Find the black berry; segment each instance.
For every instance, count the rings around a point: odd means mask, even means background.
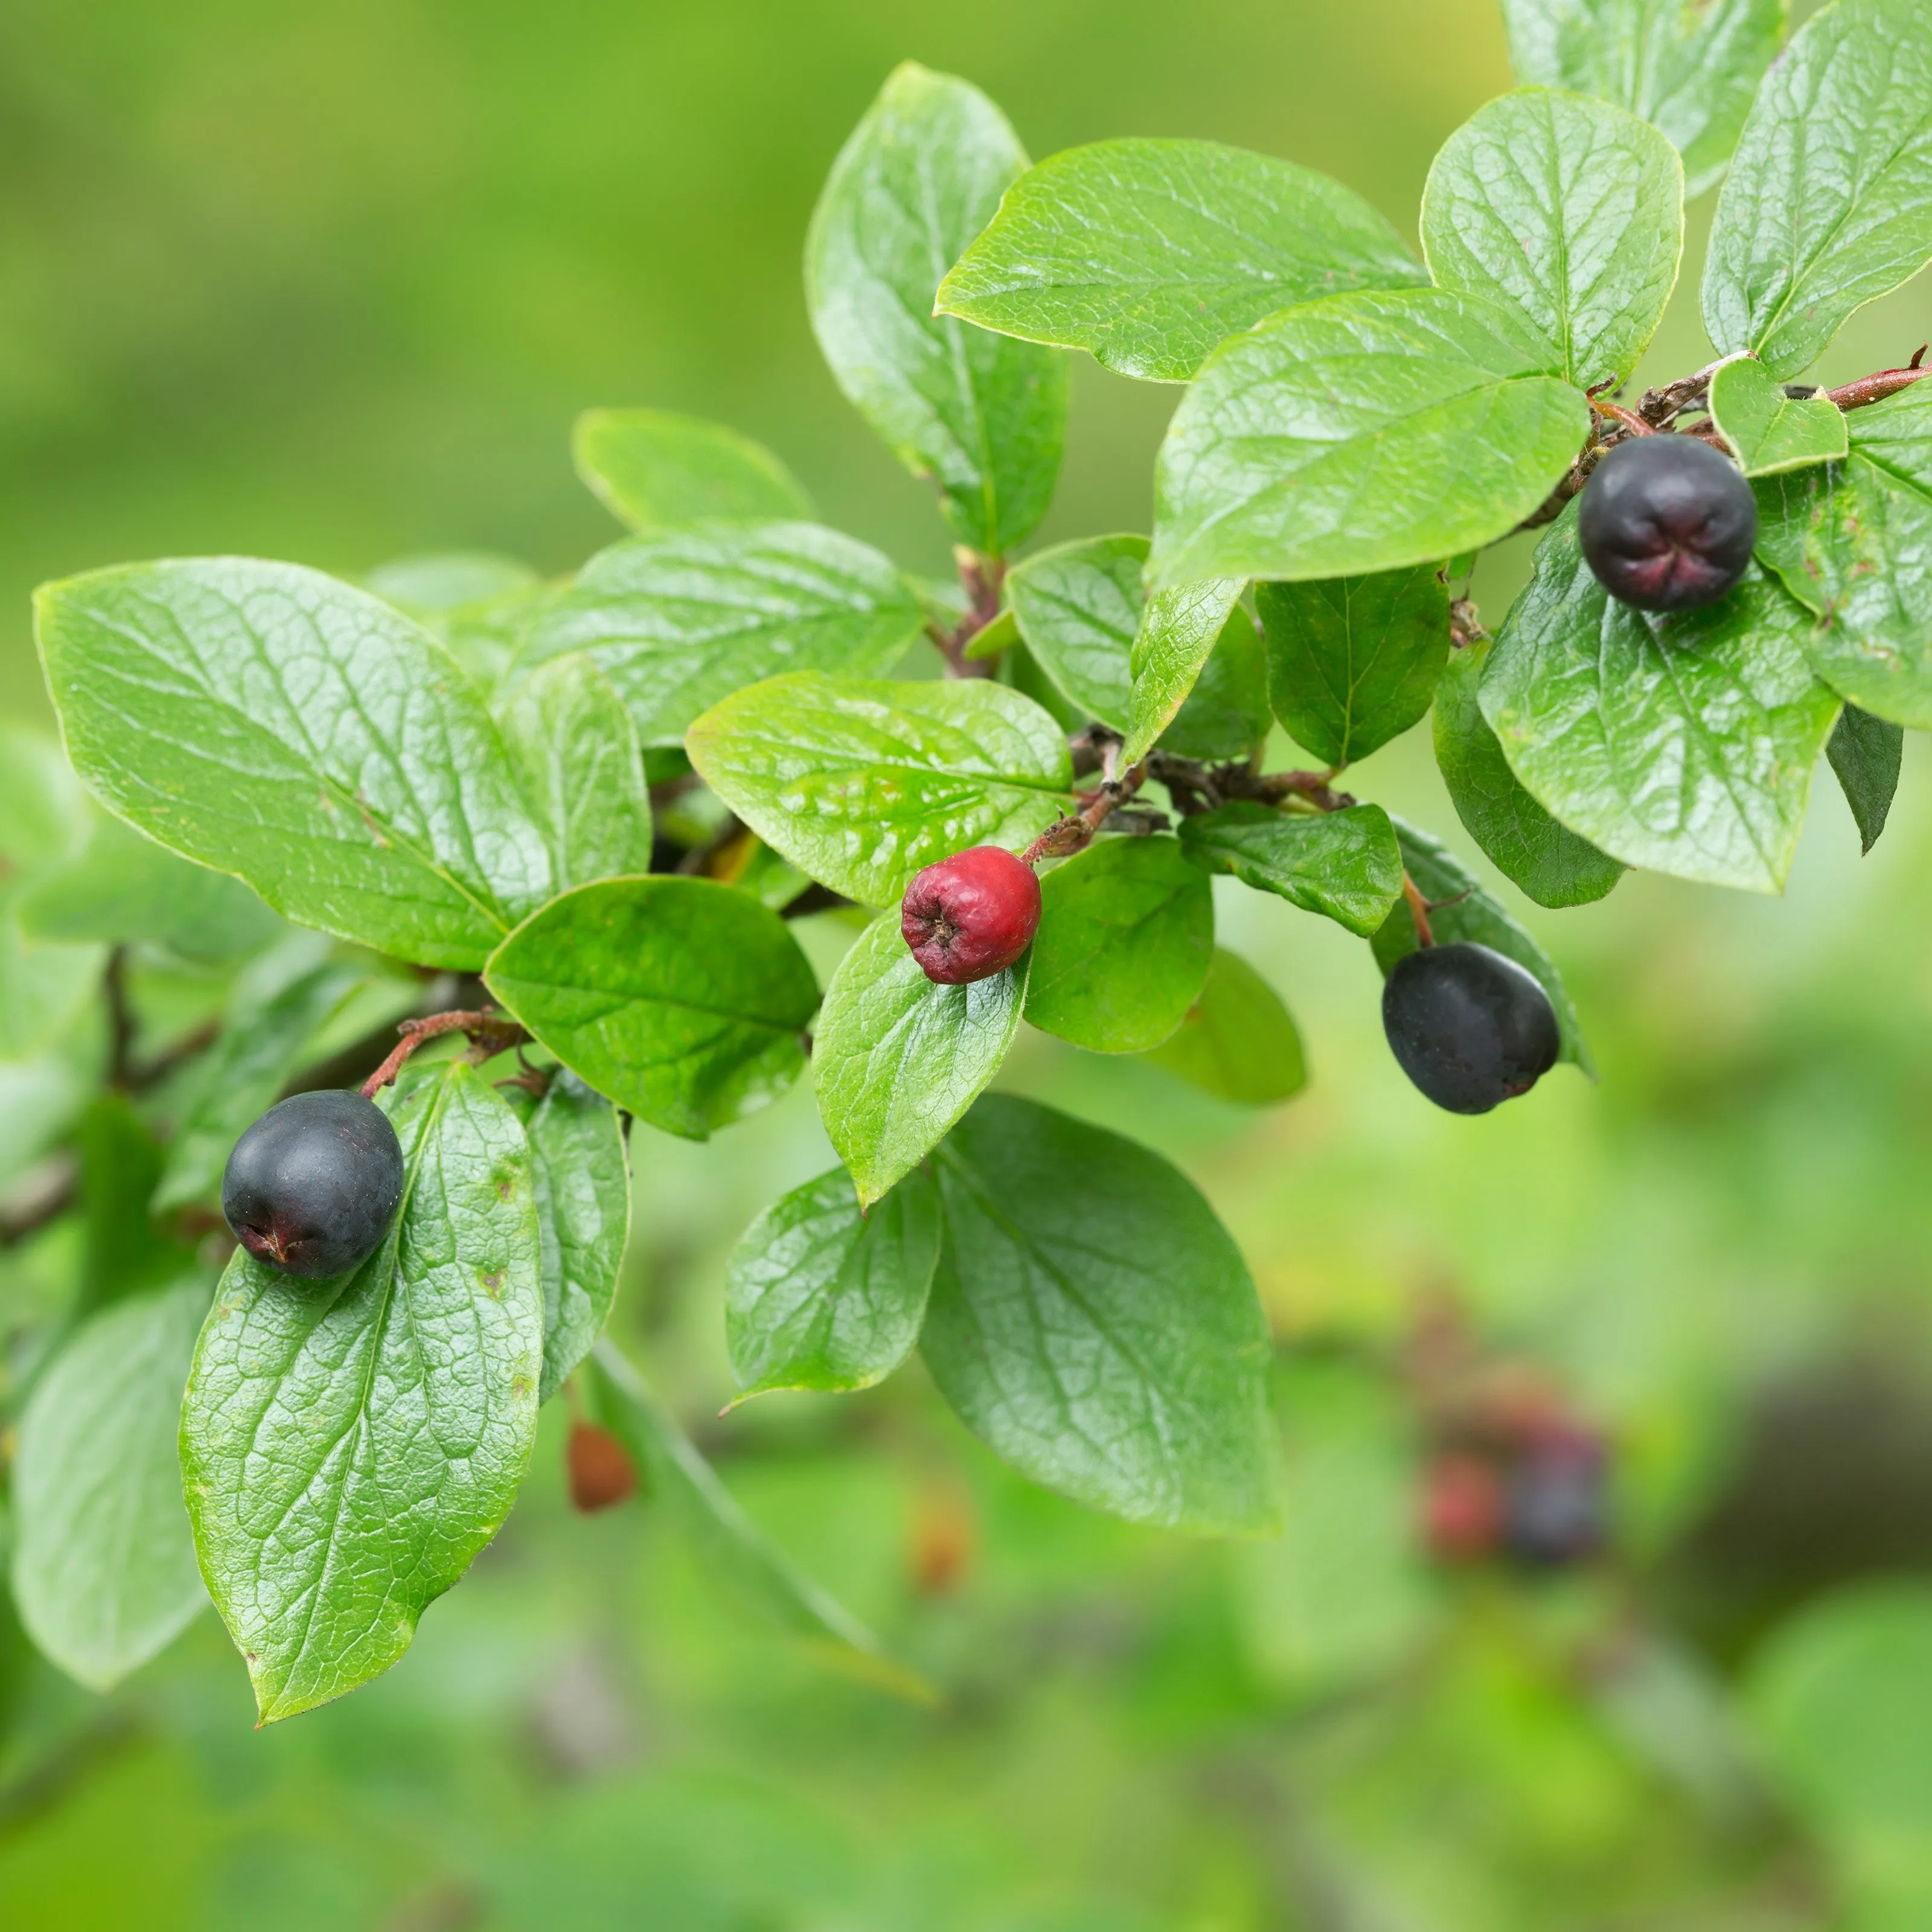
[[[1384,984],[1382,1016],[1389,1044],[1403,1071],[1424,1094],[1446,1110],[1478,1114],[1526,1091],[1555,1064],[1562,1044],[1553,1008],[1538,981],[1517,963],[1480,944],[1458,942],[1418,949],[1399,960]]]
[[[1521,1562],[1538,1567],[1552,1567],[1579,1561],[1598,1552],[1606,1540],[1608,1510],[1604,1455],[1599,1445],[1585,1438],[1533,1444],[1510,1472],[1503,1504],[1503,1541],[1510,1554]]]
[[[297,1094],[272,1108],[242,1134],[229,1158],[223,1184],[223,1214],[238,1240],[253,1256],[285,1274],[307,1279],[331,1277],[356,1267],[376,1249],[394,1215],[404,1186],[404,1160],[394,1128],[374,1103],[352,1091],[322,1090]]]
[[[1040,886],[1033,869],[1012,853],[996,847],[977,847],[928,866],[916,876],[905,893],[902,914],[902,934],[929,980],[946,985],[968,983],[992,976],[1013,964],[1025,950],[1036,932],[1041,911]]]
[[[1757,510],[1753,491],[1736,466],[1709,444],[1685,435],[1661,434],[1633,438],[1614,447],[1599,463],[1582,494],[1579,530],[1583,554],[1594,575],[1613,597],[1647,611],[1670,612],[1696,609],[1725,596],[1740,580],[1750,560],[1757,531]]]

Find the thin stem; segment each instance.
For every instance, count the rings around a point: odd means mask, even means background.
[[[1137,793],[1149,773],[1146,761],[1136,764],[1116,778],[1111,773],[1118,756],[1120,740],[1102,748],[1104,782],[1091,793],[1082,795],[1082,810],[1075,816],[1060,818],[1019,855],[1023,863],[1035,866],[1045,858],[1068,856],[1084,850],[1114,810]]]
[[[106,1084],[127,1091],[134,1083],[134,1051],[138,1028],[129,998],[127,982],[128,950],[124,944],[116,944],[110,952],[104,973],[103,987],[108,1009],[110,1032],[110,1049]]]
[[[469,1035],[473,1043],[468,1058],[478,1065],[530,1037],[520,1024],[507,1019],[494,1008],[444,1012],[402,1022],[398,1028],[403,1039],[362,1086],[362,1097],[373,1100],[376,1093],[395,1080],[403,1066],[419,1047],[432,1039],[459,1031]]]
[[[1430,920],[1430,908],[1415,883],[1405,868],[1402,876],[1402,890],[1414,925],[1419,945],[1425,949],[1434,946],[1435,941]]]
[[[986,678],[994,674],[991,661],[972,659],[966,653],[973,639],[999,615],[1001,587],[1006,570],[1003,559],[984,556],[962,545],[956,548],[955,556],[961,584],[967,595],[970,608],[958,624],[950,632],[929,623],[927,631],[945,659],[949,678]]]
[[[1929,345],[1922,345],[1906,367],[1880,371],[1824,393],[1844,412],[1875,404],[1932,374],[1932,369],[1921,366]]]

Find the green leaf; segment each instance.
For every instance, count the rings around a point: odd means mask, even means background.
[[[1158,459],[1151,583],[1161,587],[1218,574],[1300,580],[1364,574],[1434,561],[1504,536],[1541,503],[1574,460],[1589,430],[1589,410],[1581,392],[1557,377],[1550,346],[1512,310],[1468,293],[1432,290],[1336,296],[1292,309],[1227,344],[1209,360],[1176,410]]]
[[[693,725],[686,741],[694,764],[713,790],[772,848],[824,885],[863,904],[890,904],[924,866],[972,844],[994,844],[1020,850],[1054,820],[1072,787],[1072,764],[1060,727],[1038,704],[1014,690],[985,679],[920,682],[864,680],[805,672],[770,680],[724,700]]]
[[[1289,1099],[1306,1084],[1305,1061],[1300,1039],[1292,1019],[1274,988],[1240,956],[1217,946],[1202,993],[1173,1035],[1142,1058],[1209,1094],[1245,1105],[1262,1106]]]
[[[1265,1323],[1242,1256],[1194,1186],[1168,1162],[1135,1143],[1017,1097],[985,1097],[946,1141],[938,1160],[946,1231],[920,1347],[945,1397],[968,1426],[1025,1475],[1092,1507],[1132,1520],[1208,1534],[1263,1534],[1275,1526],[1276,1443],[1266,1393],[1270,1348]]]
[[[1382,924],[1401,891],[1402,863],[1392,824],[1381,806],[1363,804],[1330,813],[1292,812],[1255,800],[1237,800],[1183,820],[1180,838],[1190,857],[1208,871],[1228,873],[1254,889],[1274,892],[1303,908],[1328,916],[1359,936],[1370,937]]]
[[[86,837],[91,815],[85,794],[56,741],[44,734],[7,720],[0,720],[0,874],[28,873],[64,861],[76,854]]]
[[[1710,411],[1717,428],[1747,476],[1757,476],[1846,457],[1848,445],[1846,416],[1826,395],[1790,398],[1760,363],[1746,356],[1724,363],[1712,378],[1709,391]]]
[[[1065,150],[1032,168],[1009,188],[992,221],[946,277],[939,290],[939,310],[1012,336],[1090,351],[1102,364],[1129,376],[1185,382],[1220,342],[1286,307],[1346,290],[1412,286],[1426,279],[1394,230],[1367,202],[1328,176],[1270,157],[1202,140],[1125,138]]]
[[[96,1094],[77,1124],[82,1240],[74,1313],[80,1316],[178,1280],[195,1264],[194,1246],[160,1229],[147,1209],[163,1171],[164,1156],[158,1140],[128,1094],[111,1088]]]
[[[1759,483],[1759,556],[1796,598],[1822,620],[1809,631],[1806,644],[1814,669],[1840,694],[1875,716],[1918,729],[1932,724],[1932,392],[1922,383],[1846,417],[1851,452],[1845,464],[1806,469]]]
[[[1068,382],[1066,361],[1054,352],[934,314],[935,295],[944,272],[993,217],[1003,193],[1028,164],[1016,135],[994,104],[967,82],[907,62],[896,70],[837,158],[812,218],[805,253],[807,303],[820,347],[842,389],[898,458],[914,475],[934,481],[956,538],[982,553],[998,556],[1016,546],[1037,525],[1051,498],[1064,447]]]
[[[20,888],[0,883],[0,1063],[34,1060],[64,1035],[95,994],[107,952],[103,946],[30,941],[23,934],[15,909]]]
[[[1858,826],[1862,853],[1868,854],[1885,828],[1897,787],[1902,763],[1904,731],[1900,727],[1871,716],[1850,703],[1841,712],[1826,748]]]
[[[532,586],[540,581],[536,572],[519,560],[492,551],[458,551],[417,554],[394,559],[367,573],[362,586],[413,617],[429,618]]]
[[[668,411],[647,409],[593,409],[579,415],[573,430],[573,452],[579,476],[620,521],[638,530],[716,520],[810,520],[815,514],[808,496],[778,458],[762,445],[722,424]]]
[[[1538,547],[1532,581],[1514,606],[1491,652],[1480,683],[1480,706],[1519,781],[1546,810],[1612,858],[1681,877],[1762,892],[1781,891],[1804,818],[1813,769],[1838,715],[1838,698],[1814,676],[1804,649],[1811,625],[1804,610],[1756,566],[1730,596],[1704,609],[1673,616],[1652,616],[1610,598],[1582,560],[1574,502]]]
[[[11,1475],[16,1534],[12,1566],[14,1597],[28,1633],[44,1653],[89,1689],[104,1690],[164,1648],[207,1601],[182,1498],[177,1444],[182,1392],[210,1293],[205,1278],[107,1309],[80,1328],[40,1376],[21,1420]]]
[[[298,566],[241,560],[206,560],[123,566],[44,586],[36,595],[37,628],[46,675],[75,767],[105,803],[138,830],[183,856],[236,874],[287,916],[420,964],[474,970],[509,927],[548,896],[550,878],[543,839],[517,792],[496,728],[456,662],[414,623],[366,593]]]
[[[1238,603],[1231,612],[1180,710],[1162,734],[1161,746],[1179,756],[1210,761],[1245,760],[1266,740],[1273,722],[1268,698],[1267,659],[1260,628],[1253,617]]]
[[[1658,326],[1676,280],[1683,236],[1683,172],[1676,151],[1661,134],[1624,109],[1577,94],[1530,86],[1490,102],[1448,139],[1432,165],[1424,193],[1420,225],[1425,254],[1438,286],[1487,296],[1512,306],[1551,347],[1549,368],[1582,388],[1628,377]]]
[[[670,1514],[698,1560],[704,1578],[724,1598],[752,1617],[784,1633],[820,1664],[916,1703],[931,1705],[937,1697],[926,1682],[886,1655],[874,1636],[795,1566],[759,1532],[688,1438],[651,1396],[629,1361],[607,1340],[599,1342],[591,1358],[586,1391],[593,1418],[616,1436],[638,1467],[646,1492]]]
[[[615,1295],[630,1226],[630,1181],[623,1137],[616,1107],[568,1071],[557,1068],[540,1099],[519,1089],[506,1089],[506,1098],[524,1124],[529,1148],[542,1250],[544,1347],[539,1400],[546,1402],[585,1358],[602,1330]]]
[[[1427,832],[1396,818],[1394,821],[1406,869],[1429,906],[1432,934],[1437,944],[1466,942],[1484,945],[1516,962],[1540,982],[1555,1010],[1563,1044],[1558,1057],[1594,1079],[1596,1067],[1561,975],[1532,934],[1511,917],[1447,848]],[[1384,975],[1418,944],[1415,927],[1405,899],[1398,902],[1372,942],[1373,954]]]
[[[754,1221],[732,1255],[726,1282],[726,1334],[740,1399],[778,1388],[838,1393],[870,1388],[903,1362],[917,1340],[939,1250],[940,1226],[938,1190],[928,1174],[915,1168],[867,1211],[860,1205],[850,1176],[842,1168],[823,1174],[784,1196]]]
[[[1040,1029],[1096,1052],[1130,1053],[1145,1051],[1172,1034],[1201,992],[1213,952],[1214,922],[1210,886],[1201,870],[1187,862],[1179,840],[1168,836],[1104,838],[1047,872],[1042,880],[1042,910],[1024,1016]]]
[[[225,965],[262,950],[288,930],[254,893],[235,878],[183,860],[116,820],[97,817],[82,850],[65,865],[42,874],[22,891],[15,904],[23,933],[31,940],[143,942],[160,946],[193,965]]]
[[[869,1207],[924,1160],[996,1074],[1017,1030],[1026,998],[1031,953],[1000,974],[963,986],[939,986],[928,980],[904,941],[896,909],[875,920],[841,962],[828,987],[814,1044],[814,1083],[826,1132],[853,1176],[861,1207]]]
[[[1784,26],[1785,0],[1502,0],[1513,64],[1520,80],[1592,94],[1629,110],[1660,130],[1682,155],[1688,196],[1700,195],[1721,179],[1763,72],[1779,46]]]
[[[1124,766],[1137,764],[1179,718],[1220,640],[1233,622],[1245,581],[1237,578],[1209,579],[1156,590],[1147,598],[1130,655],[1131,687],[1129,723],[1121,756]]]
[[[205,1580],[249,1669],[264,1724],[341,1696],[382,1672],[406,1650],[422,1609],[453,1585],[502,1522],[522,1478],[535,1436],[544,1339],[538,1226],[524,1136],[509,1107],[475,1069],[447,1062],[383,1096],[406,1156],[407,1185],[395,1222],[377,1252],[346,1277],[311,1283],[279,1275],[238,1250],[226,1271],[197,1347],[182,1423],[182,1474]]]
[[[788,1088],[804,1064],[802,1036],[819,1003],[818,982],[784,921],[750,896],[708,879],[660,877],[605,880],[561,896],[518,928],[492,956],[484,974],[490,992],[544,1046],[592,1087],[652,1126],[700,1141],[768,1103]]]
[[[1492,645],[1484,637],[1452,652],[1435,695],[1434,742],[1438,767],[1462,824],[1482,851],[1520,890],[1540,906],[1557,909],[1592,902],[1606,896],[1626,869],[1553,818],[1525,790],[1510,766],[1480,706],[1479,686]]]
[[[370,979],[367,968],[344,961],[327,961],[262,988],[246,978],[236,986],[216,1043],[199,1064],[187,1093],[150,1208],[157,1215],[214,1196],[235,1140],[280,1094],[319,1030]]]
[[[499,708],[498,722],[512,771],[550,850],[552,875],[559,892],[608,878],[646,873],[652,861],[652,815],[637,730],[622,700],[589,656],[574,653],[550,659],[515,685]]]
[[[1912,278],[1932,258],[1932,16],[1918,0],[1835,0],[1804,23],[1766,79],[1746,122],[1718,209],[1703,278],[1702,311],[1710,338],[1722,352],[1750,350],[1780,381],[1798,375],[1817,358],[1852,312]]]
[[[769,523],[662,530],[621,542],[590,559],[572,586],[548,608],[525,648],[524,665],[568,652],[587,651],[616,687],[648,746],[674,744],[706,708],[746,686],[785,671],[820,670],[877,676],[892,670],[926,626],[924,609],[890,561],[870,547],[816,524]]]
[[[1412,727],[1427,711],[1450,643],[1450,592],[1437,566],[1425,562],[1401,571],[1298,584],[1265,584],[1258,587],[1256,602],[1267,643],[1270,699],[1276,714],[1295,741],[1316,757],[1338,767],[1358,760]]]

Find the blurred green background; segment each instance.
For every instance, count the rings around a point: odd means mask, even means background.
[[[1231,888],[1222,931],[1282,989],[1309,1042],[1311,1091],[1258,1118],[1029,1035],[1006,1082],[1141,1135],[1184,1162],[1242,1238],[1280,1335],[1292,1509],[1280,1544],[1228,1549],[1124,1528],[1028,1490],[972,1445],[913,1370],[842,1404],[775,1398],[723,1420],[722,1259],[757,1209],[830,1161],[806,1090],[707,1149],[638,1131],[638,1223],[618,1322],[760,1522],[944,1690],[936,1711],[896,1704],[723,1616],[650,1510],[568,1511],[555,1415],[512,1522],[392,1674],[343,1703],[258,1735],[242,1672],[212,1618],[110,1700],[67,1686],[0,1620],[0,1924],[26,1928],[648,1928],[671,1932],[1607,1932],[1932,1927],[1932,800],[1916,742],[1890,831],[1867,861],[1827,774],[1788,898],[1763,902],[1639,878],[1594,908],[1526,916],[1570,975],[1603,1068],[1474,1122],[1427,1108],[1387,1060],[1368,950],[1331,926]],[[650,403],[725,418],[777,448],[836,522],[928,571],[946,567],[939,520],[843,403],[810,340],[796,268],[808,212],[832,154],[891,66],[908,56],[968,76],[1000,100],[1035,154],[1114,133],[1212,136],[1330,170],[1405,229],[1438,142],[1510,76],[1491,0],[989,0],[973,9],[746,0],[620,7],[604,0],[13,0],[0,14],[0,715],[45,720],[26,611],[37,580],[124,557],[232,550],[356,574],[412,550],[490,547],[561,571],[616,533],[569,469],[568,424],[586,406]],[[1425,1298],[1454,1298],[1486,1348],[1544,1364],[1616,1442],[1618,1552],[1587,1573],[1542,1580],[1432,1569],[1417,1550],[1415,1423],[1392,1364]],[[1042,541],[1148,524],[1150,457],[1176,392],[1110,378],[1080,361],[1068,465]],[[1932,327],[1923,283],[1861,315],[1826,365],[1835,378],[1900,360]],[[1357,787],[1460,844],[1421,731],[1363,767]],[[1708,206],[1650,374],[1703,361],[1694,273]],[[1484,560],[1475,593],[1493,619],[1525,569],[1520,544]],[[0,1269],[0,1317],[34,1285]]]

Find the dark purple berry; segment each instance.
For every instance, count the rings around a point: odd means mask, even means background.
[[[1619,601],[1653,612],[1683,611],[1710,604],[1730,592],[1749,564],[1757,531],[1757,509],[1752,489],[1736,465],[1709,444],[1686,435],[1660,434],[1633,438],[1614,447],[1598,464],[1582,494],[1579,532],[1584,556],[1600,584]]]
[[[1402,1070],[1421,1093],[1442,1107],[1460,1114],[1480,1114],[1526,1092],[1555,1064],[1562,1044],[1554,1010],[1538,980],[1514,961],[1478,944],[1458,942],[1418,949],[1398,961],[1384,986],[1383,1018],[1388,1042]]]
[[[1510,1473],[1503,1504],[1503,1543],[1510,1555],[1521,1562],[1538,1567],[1552,1567],[1574,1562],[1598,1552],[1606,1540],[1608,1515],[1604,1459],[1600,1444],[1581,1438],[1532,1444]]]
[[[378,1247],[394,1216],[404,1187],[404,1165],[398,1138],[388,1120],[373,1102],[353,1091],[318,1090],[296,1095],[272,1107],[242,1133],[230,1156],[223,1184],[223,1214],[238,1240],[254,1257],[284,1273],[308,1280],[338,1276],[357,1266]]]
[[[1041,889],[1033,869],[1012,853],[994,846],[973,848],[928,867],[916,875],[906,892],[902,911],[902,934],[928,979],[943,986],[972,982],[998,974],[1017,961],[1035,936],[1041,912]]]

